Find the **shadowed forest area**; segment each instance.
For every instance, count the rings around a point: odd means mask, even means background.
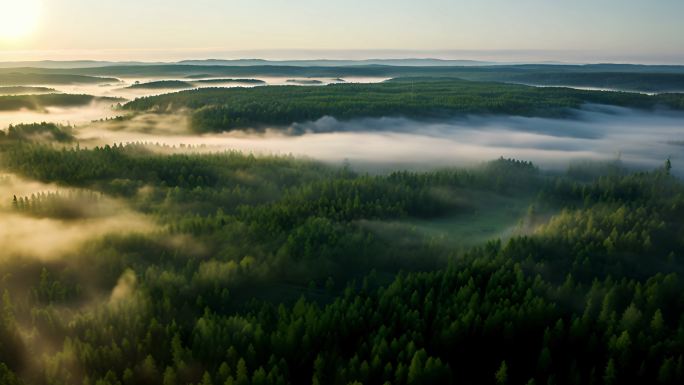
[[[140,111],[155,111],[175,113],[183,109],[191,110],[191,128],[197,132],[218,131],[275,126],[287,126],[296,122],[315,120],[328,116],[343,119],[382,117],[401,117],[431,119],[473,115],[504,115],[559,118],[572,116],[572,109],[577,109],[588,103],[648,110],[658,107],[679,110],[684,109],[684,97],[677,93],[653,95],[623,92],[591,91],[562,88],[549,88],[497,83],[475,82],[452,78],[399,78],[376,84],[333,84],[322,87],[277,86],[249,88],[210,88],[139,98],[122,106],[125,110]]]
[[[126,223],[124,211],[132,211],[150,224],[145,230],[120,232],[86,238],[58,252],[50,252],[50,244],[36,243],[47,253],[20,252],[1,260],[3,297],[0,324],[0,377],[2,384],[349,384],[353,383],[430,384],[585,384],[648,383],[679,384],[684,378],[684,301],[682,297],[684,185],[672,175],[670,161],[648,172],[633,172],[617,161],[574,164],[563,172],[543,171],[530,162],[500,158],[469,168],[448,168],[422,172],[400,171],[377,175],[290,156],[256,156],[237,152],[169,153],[167,148],[143,143],[83,148],[71,142],[70,127],[47,125],[17,125],[0,138],[3,166],[9,174],[0,181],[1,192],[25,179],[48,186],[43,192],[24,196],[3,195],[3,232],[10,234],[40,222],[59,236],[71,228],[87,234],[105,217]],[[481,228],[486,235],[466,246],[452,240],[461,230]],[[484,206],[487,213],[506,212],[514,219],[479,224]],[[447,231],[422,231],[420,221],[448,222]],[[32,234],[38,242],[45,234]]]
[[[366,1],[0,0],[0,385],[684,385],[684,0]]]

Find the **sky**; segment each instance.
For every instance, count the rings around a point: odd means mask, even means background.
[[[684,64],[684,0],[678,0],[396,0],[25,0],[0,0],[0,61],[54,59],[151,60],[174,60],[192,58],[222,58],[259,57],[271,59],[328,58],[430,57],[512,61],[635,62]]]

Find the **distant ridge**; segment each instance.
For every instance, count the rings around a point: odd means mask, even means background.
[[[178,62],[178,64],[199,65],[215,65],[238,66],[271,65],[302,66],[342,66],[365,65],[409,66],[472,66],[495,65],[501,63],[484,61],[468,60],[452,60],[429,58],[407,58],[405,59],[376,59],[354,60],[332,60],[328,59],[306,60],[275,60],[253,59],[222,60],[218,59],[194,60],[185,60]]]
[[[188,66],[233,67],[371,67],[375,66],[396,67],[491,67],[497,68],[510,67],[515,67],[523,69],[541,68],[568,69],[586,69],[608,71],[620,71],[635,72],[648,71],[671,72],[682,72],[683,65],[626,64],[620,63],[598,63],[572,64],[554,61],[518,62],[501,62],[470,60],[455,60],[431,58],[375,59],[352,60],[311,59],[307,60],[270,60],[253,58],[251,59],[199,59],[163,62],[119,61],[78,60],[64,61],[47,60],[37,61],[0,61],[0,69],[19,69],[24,70],[33,68],[38,69],[66,70],[71,69],[88,69],[109,67]]]
[[[379,65],[396,66],[474,66],[495,65],[501,63],[471,60],[449,60],[426,58],[408,58],[406,59],[378,59],[356,60],[329,60],[325,59],[315,60],[276,60],[254,59],[209,59],[185,60],[174,62],[108,61],[84,60],[58,61],[51,60],[35,61],[14,61],[0,62],[0,68],[37,68],[60,69],[93,68],[111,66],[139,66],[180,64],[185,65],[235,66],[298,66],[302,67],[315,66],[331,66]]]
[[[124,62],[110,61],[82,60],[63,61],[44,60],[40,61],[0,61],[0,68],[35,68],[60,69],[99,68],[97,67],[116,66],[120,65],[133,66],[138,65],[142,66],[147,65],[156,65],[171,64],[173,63],[155,62],[122,61]]]

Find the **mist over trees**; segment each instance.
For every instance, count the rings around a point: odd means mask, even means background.
[[[512,82],[554,83],[659,90],[676,87],[684,70],[679,67],[614,65],[450,67],[265,65],[236,67],[217,65],[135,65],[70,69],[0,69],[0,82],[86,82],[118,81],[94,76],[152,76],[184,79],[141,82],[135,88],[163,89],[216,83],[261,84],[261,80],[236,77],[272,74],[313,84],[316,76],[406,76],[377,84],[298,85],[197,89],[137,99],[117,109],[118,117],[76,125],[52,123],[10,124],[0,134],[0,385],[77,385],[454,384],[681,384],[684,380],[684,187],[677,173],[678,157],[648,141],[651,157],[663,156],[659,166],[636,171],[621,160],[573,162],[562,170],[549,170],[525,159],[499,157],[469,166],[381,171],[366,169],[348,161],[337,165],[291,155],[269,155],[140,142],[115,143],[105,135],[148,130],[175,138],[196,139],[206,133],[248,129],[257,133],[234,133],[235,137],[265,138],[264,128],[309,128],[333,123],[307,123],[329,115],[340,126],[350,119],[406,117],[416,122],[443,122],[456,116],[475,115],[473,131],[492,115],[557,118],[558,126],[544,127],[550,120],[538,119],[523,134],[537,132],[572,139],[579,153],[596,134],[595,126],[573,127],[587,104],[601,105],[607,118],[621,107],[639,110],[684,110],[682,94],[646,94],[535,87],[482,81],[497,78]],[[7,110],[43,110],[119,100],[86,95],[49,94],[0,96]],[[678,116],[673,111],[665,132],[671,145],[680,142],[671,126]],[[513,140],[492,129],[492,148]],[[8,92],[41,91],[14,84]],[[539,144],[563,151],[560,140]],[[180,126],[188,112],[192,133]],[[532,119],[519,119],[518,125],[531,125]],[[530,137],[517,144],[528,150]]]
[[[120,79],[108,77],[100,77],[72,74],[62,74],[40,73],[41,69],[34,69],[24,72],[20,72],[16,69],[0,70],[0,85],[14,86],[49,85],[91,84],[116,83]]]
[[[191,113],[191,128],[197,132],[228,131],[236,129],[258,129],[275,126],[288,126],[293,123],[316,120],[328,115],[343,120],[356,118],[398,116],[427,119],[451,118],[455,116],[476,115],[506,115],[540,117],[569,117],[573,115],[572,109],[578,109],[587,103],[591,103],[642,109],[652,109],[659,106],[676,110],[684,108],[684,99],[681,94],[646,95],[634,93],[578,90],[563,88],[543,88],[509,84],[476,82],[450,78],[399,78],[377,84],[332,84],[320,87],[282,86],[270,86],[250,88],[208,88],[140,98],[123,105],[124,110],[141,111],[177,112],[182,109],[189,109]]]
[[[125,99],[110,97],[98,97],[90,95],[66,94],[53,93],[49,94],[13,95],[0,95],[0,111],[19,111],[24,109],[38,111],[43,111],[49,107],[80,107],[89,105],[94,102],[114,103],[123,101]]]
[[[13,271],[2,279],[3,305],[0,376],[7,383],[192,384],[383,383],[401,384],[456,383],[680,383],[684,368],[681,334],[684,327],[681,277],[683,244],[684,186],[670,174],[670,165],[645,173],[632,173],[617,163],[576,167],[561,175],[546,174],[528,162],[500,158],[476,168],[370,175],[290,157],[256,157],[235,152],[201,155],[156,153],[154,146],[135,144],[92,148],[56,147],[18,136],[3,143],[2,166],[20,175],[64,186],[90,189],[94,193],[65,195],[48,193],[33,197],[6,197],[10,211],[39,218],[83,218],[55,208],[98,204],[100,194],[119,198],[157,222],[161,230],[146,234],[113,235],[91,241],[79,249],[50,260],[23,258],[2,260],[3,271]],[[460,252],[444,239],[392,224],[425,218],[458,220],[476,207],[472,196],[490,197],[500,195],[532,202],[512,235]]]
[[[46,87],[21,86],[20,86],[7,86],[3,87],[0,87],[0,95],[12,95],[33,94],[50,93],[57,92],[55,89]]]
[[[499,63],[465,63],[427,60],[392,60],[373,63],[366,61],[266,61],[262,60],[224,61],[210,60],[160,64],[139,63],[135,65],[125,65],[121,63],[107,63],[83,65],[76,68],[51,68],[18,68],[0,68],[0,74],[11,72],[18,73],[41,84],[59,84],[47,82],[96,82],[96,77],[140,77],[157,78],[161,76],[185,78],[224,77],[256,77],[317,78],[371,77],[380,78],[409,77],[449,77],[475,81],[488,81],[543,85],[605,88],[626,91],[657,92],[684,92],[684,66],[672,65],[592,64],[584,65],[554,64],[528,64],[514,65]],[[85,78],[60,78],[57,76],[72,76],[77,74]],[[47,76],[44,81],[36,76]]]

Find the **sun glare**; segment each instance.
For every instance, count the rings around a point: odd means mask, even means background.
[[[0,39],[15,40],[23,37],[29,34],[36,26],[39,17],[40,9],[40,0],[2,0],[0,3]]]

